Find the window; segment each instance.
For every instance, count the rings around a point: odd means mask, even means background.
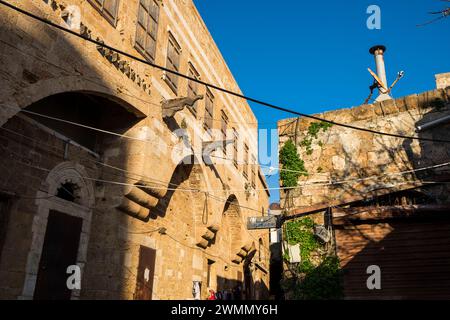
[[[135,45],[136,49],[147,59],[152,62],[155,60],[157,35],[159,16],[159,5],[153,0],[139,0],[138,18],[136,32]]]
[[[236,168],[238,168],[238,139],[239,139],[237,131],[234,127],[233,129],[233,163]]]
[[[256,165],[257,161],[255,156],[252,155],[252,160],[250,165],[251,167],[251,184],[254,189],[256,189]]]
[[[198,95],[199,90],[198,85],[198,83],[191,80],[189,80],[188,83],[188,88],[187,93],[188,97],[193,98]],[[189,77],[197,79],[201,78],[199,74],[191,63],[189,63],[189,69],[188,73]],[[197,117],[197,110],[195,107],[195,103],[192,107],[188,105],[188,108],[194,116],[196,119]]]
[[[174,71],[179,72],[180,57],[181,53],[181,48],[171,33],[169,33],[169,37],[167,53],[166,67],[170,70]],[[165,79],[167,83],[176,94],[178,90],[178,76],[175,75],[169,72],[166,72]]]
[[[75,202],[76,198],[76,191],[78,188],[78,186],[72,183],[68,182],[67,182],[63,184],[57,189],[57,197],[70,202]]]
[[[224,110],[222,110],[221,115],[221,131],[224,142],[223,143],[223,151],[226,156],[227,153],[227,145],[225,140],[227,139],[227,129],[229,120]]]
[[[101,14],[101,15],[105,17],[107,21],[111,23],[114,27],[115,25],[116,27],[118,10],[119,0],[88,0]]]
[[[244,158],[243,171],[243,175],[248,181],[249,175],[248,169],[249,167],[249,148],[247,144],[244,144]]]
[[[208,131],[212,130],[213,125],[214,107],[214,97],[210,91],[211,90],[207,90],[206,94],[205,107],[204,125],[204,129]]]

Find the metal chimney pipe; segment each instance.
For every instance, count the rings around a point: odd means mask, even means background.
[[[384,53],[386,52],[386,47],[382,45],[376,45],[369,49],[370,54],[374,55],[376,64],[377,74],[379,78],[383,83],[386,89],[387,88],[388,88],[387,78],[386,73],[384,57]],[[380,88],[379,91],[379,95],[376,101],[381,101],[391,99],[391,97],[383,90],[385,89]]]

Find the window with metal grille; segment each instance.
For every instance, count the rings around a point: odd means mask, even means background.
[[[114,26],[116,26],[117,22],[118,10],[119,4],[119,0],[88,0],[100,13],[106,20]]]
[[[236,129],[234,127],[233,129],[233,163],[236,168],[238,168],[238,141],[239,137]]]
[[[193,98],[198,95],[199,92],[198,83],[194,81],[190,80],[188,80],[188,86],[187,91],[188,97]],[[188,75],[192,78],[196,79],[200,79],[200,75],[199,74],[195,68],[190,62],[189,64],[189,68]],[[197,101],[192,107],[188,105],[188,108],[194,116],[196,119],[197,117],[197,107],[196,109]]]
[[[248,171],[249,167],[249,148],[247,144],[244,144],[244,158],[243,171],[243,175],[248,181],[249,173]]]
[[[135,48],[148,60],[152,62],[155,60],[156,48],[157,35],[159,18],[159,6],[156,1],[152,0],[140,0],[139,3],[138,15],[136,32],[135,43]]]
[[[169,38],[167,52],[166,67],[171,70],[179,72],[179,68],[181,52],[181,47],[175,39],[173,35],[169,31]],[[178,90],[178,76],[175,75],[169,72],[166,72],[165,79],[166,82],[173,91],[177,94]]]
[[[224,110],[222,110],[221,113],[221,130],[223,141],[224,139],[223,146],[223,151],[226,156],[227,153],[227,145],[225,140],[227,139],[227,129],[229,120]]]
[[[214,107],[214,97],[210,91],[211,90],[207,90],[206,95],[205,105],[204,124],[204,129],[208,131],[208,132],[212,129],[213,125]]]
[[[252,160],[250,164],[251,168],[251,185],[255,190],[256,188],[256,161],[257,163],[256,157],[252,155]]]

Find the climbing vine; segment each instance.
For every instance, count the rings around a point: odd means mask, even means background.
[[[311,155],[313,152],[312,145],[313,141],[318,139],[318,135],[320,131],[326,132],[327,130],[333,126],[333,125],[327,122],[312,122],[308,128],[306,136],[300,143],[301,146],[305,147],[307,155]],[[320,141],[318,143],[320,147],[322,147],[324,142]]]
[[[280,173],[280,177],[282,181],[284,187],[288,187],[288,188],[297,186],[297,182],[299,177],[303,175],[307,176],[308,174],[304,165],[304,161],[298,155],[296,147],[292,141],[293,140],[288,140],[285,144],[280,151],[280,162],[283,169]]]
[[[304,161],[298,155],[296,146],[293,141],[289,139],[280,150],[280,162],[284,170],[281,171],[280,176],[283,186],[288,188],[297,186],[299,176],[309,176],[308,171],[306,170]],[[306,136],[300,143],[300,146],[305,147],[307,155],[311,155],[313,151],[312,145],[313,141],[318,139],[318,135],[320,131],[326,132],[330,128],[332,127],[332,124],[325,122],[312,122],[308,128]],[[323,148],[323,142],[319,140],[318,145]]]
[[[342,289],[340,279],[339,259],[335,256],[328,256],[323,246],[314,235],[314,222],[311,218],[307,217],[294,221],[288,222],[286,225],[287,244],[293,245],[300,244],[300,250],[301,262],[297,267],[296,271],[300,274],[299,281],[289,282],[285,283],[285,289],[290,289],[295,299],[315,300],[326,299],[338,299],[342,297]],[[289,255],[286,251],[282,257],[289,262]]]

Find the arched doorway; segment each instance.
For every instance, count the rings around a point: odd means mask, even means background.
[[[25,285],[23,291],[22,298],[31,298],[49,300],[77,298],[80,291],[70,291],[66,284],[68,267],[76,265],[82,270],[86,261],[92,215],[92,207],[95,203],[93,186],[91,182],[84,179],[87,175],[84,167],[72,162],[66,162],[60,164],[51,171],[37,195],[37,212],[34,217],[32,226],[33,232],[32,246],[28,254]]]
[[[9,221],[6,227],[6,235],[2,250],[6,257],[0,261],[0,271],[11,270],[24,276],[23,280],[16,281],[11,277],[1,279],[0,287],[13,288],[8,298],[76,299],[81,295],[79,290],[67,291],[63,279],[67,279],[66,268],[70,265],[76,265],[83,271],[87,260],[87,248],[91,237],[90,225],[101,225],[100,218],[93,218],[92,209],[97,205],[94,194],[98,193],[99,185],[94,181],[104,175],[105,169],[97,163],[106,163],[127,169],[127,153],[119,151],[125,143],[120,137],[98,130],[111,131],[120,134],[128,134],[144,116],[124,101],[102,94],[84,91],[61,93],[47,97],[30,105],[8,120],[0,129],[0,147],[6,156],[1,159],[0,173],[5,179],[0,180],[0,187],[11,195]],[[125,179],[115,171],[115,176],[107,179],[114,180]],[[58,246],[58,242],[64,243],[64,250]],[[96,235],[95,241],[101,240],[101,235]],[[57,279],[53,278],[57,273],[61,277]],[[90,223],[94,219],[98,220],[94,223]],[[87,127],[98,128],[93,130]],[[111,150],[117,150],[114,154]]]
[[[242,225],[241,214],[240,210],[239,203],[235,195],[228,196],[228,198],[223,211],[223,229],[224,231],[222,235],[223,239],[228,245],[229,250],[227,253],[227,257],[229,261],[233,260],[238,252],[239,252],[242,245]]]

